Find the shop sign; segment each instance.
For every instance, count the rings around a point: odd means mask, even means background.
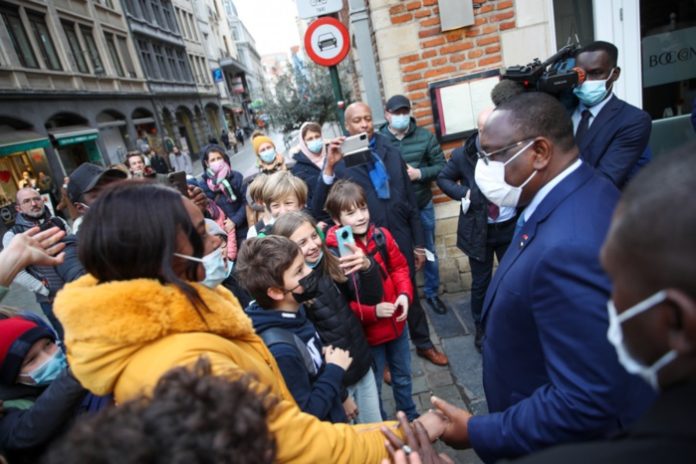
[[[69,145],[77,144],[82,143],[89,141],[96,140],[99,134],[94,133],[92,134],[80,135],[62,138],[57,139],[57,142],[60,148]]]
[[[654,35],[643,38],[642,44],[643,87],[649,87],[674,82],[684,81],[696,77],[696,27],[692,27]]]

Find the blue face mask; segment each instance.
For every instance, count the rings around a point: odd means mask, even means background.
[[[223,258],[222,250],[219,248],[202,258],[198,258],[186,255],[175,253],[174,255],[179,257],[185,259],[203,264],[206,276],[200,283],[210,288],[214,288],[228,278],[232,271],[233,267],[233,263]]]
[[[27,374],[20,376],[18,383],[35,386],[43,386],[48,385],[57,378],[59,374],[67,368],[67,361],[65,355],[62,350],[57,349],[55,353],[46,361],[43,364]]]
[[[401,115],[399,114],[393,114],[391,117],[391,122],[390,124],[392,128],[398,131],[402,131],[406,130],[409,126],[410,122],[410,114]]]
[[[323,145],[323,141],[320,139],[316,139],[305,143],[306,144],[308,149],[313,153],[318,154],[322,151]]]
[[[273,162],[276,157],[276,152],[273,148],[269,148],[269,149],[263,151],[259,153],[259,156],[264,163],[269,164]]]
[[[580,86],[573,89],[574,93],[585,106],[590,107],[599,103],[606,97],[609,92],[607,86],[607,82],[613,73],[614,68],[612,68],[607,79],[601,80],[587,80]]]
[[[307,266],[311,269],[315,269],[321,262],[323,258],[323,251],[320,251],[320,253],[319,257],[315,262],[311,263],[306,261]]]

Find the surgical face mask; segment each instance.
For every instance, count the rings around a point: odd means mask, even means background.
[[[216,250],[201,258],[175,253],[174,255],[179,257],[185,259],[203,264],[206,276],[200,283],[210,288],[214,288],[228,278],[232,271],[233,265],[231,261],[224,259],[223,253],[221,248],[217,248]]]
[[[535,140],[532,140],[505,162],[495,161],[488,159],[486,164],[486,160],[478,159],[475,170],[475,180],[477,185],[486,198],[491,202],[500,207],[517,207],[523,189],[536,174],[536,170],[519,186],[512,186],[505,181],[505,166],[511,162],[533,144]]]
[[[312,270],[309,274],[298,281],[298,287],[302,286],[305,292],[301,293],[295,293],[294,291],[297,287],[296,287],[291,290],[285,290],[291,293],[295,301],[299,304],[301,304],[316,297],[318,293],[318,283],[317,274]]]
[[[57,378],[60,373],[67,368],[67,361],[64,353],[58,348],[55,353],[47,360],[43,364],[27,374],[20,375],[19,383],[27,385],[43,386],[48,385]]]
[[[320,254],[318,258],[315,262],[311,263],[306,261],[307,266],[311,268],[311,269],[315,269],[321,262],[323,258],[324,254],[323,251],[320,251]]]
[[[603,100],[607,95],[610,89],[607,86],[607,82],[613,73],[614,69],[613,67],[607,79],[601,80],[587,80],[581,85],[573,89],[574,93],[583,104],[588,107],[594,106]]]
[[[209,166],[212,171],[217,174],[218,173],[224,168],[225,162],[224,160],[217,160],[210,163]]]
[[[319,154],[322,150],[323,146],[323,141],[320,139],[316,139],[305,143],[307,147],[311,152],[315,154]]]
[[[677,357],[677,353],[674,349],[666,353],[650,366],[647,366],[632,356],[625,345],[621,324],[627,320],[632,318],[654,307],[666,299],[666,291],[660,291],[628,309],[619,315],[612,300],[608,301],[607,305],[609,317],[609,328],[607,334],[607,338],[614,347],[617,353],[618,359],[621,365],[631,374],[638,375],[651,385],[652,389],[659,390],[658,371]]]
[[[270,148],[268,149],[263,151],[259,153],[259,156],[264,163],[269,164],[273,162],[276,156],[276,152],[274,148]]]
[[[391,114],[391,120],[390,124],[392,128],[398,131],[402,131],[406,130],[409,126],[410,122],[410,114],[400,115],[402,114]]]

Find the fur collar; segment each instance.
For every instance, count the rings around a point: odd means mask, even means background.
[[[231,293],[222,286],[212,290],[200,284],[192,283],[209,309],[197,311],[183,293],[172,285],[164,285],[153,279],[138,279],[127,281],[118,281],[99,284],[94,277],[87,275],[65,286],[55,299],[55,311],[65,329],[65,340],[68,345],[77,341],[99,341],[104,344],[125,345],[145,343],[173,334],[192,332],[210,332],[229,339],[253,337],[254,333],[251,322]]]

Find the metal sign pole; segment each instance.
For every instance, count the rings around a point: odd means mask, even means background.
[[[332,87],[336,104],[336,111],[337,117],[341,131],[345,132],[344,108],[344,104],[343,97],[339,75],[337,68],[337,66],[330,66],[329,70],[332,83]]]

